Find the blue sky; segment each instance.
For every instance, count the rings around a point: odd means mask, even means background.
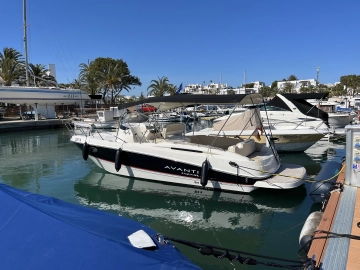
[[[342,75],[360,74],[360,21],[359,17],[360,1],[356,0],[337,1],[333,0],[207,0],[184,0],[178,1],[161,0],[27,0],[28,46],[29,63],[48,65],[50,62],[56,65],[58,82],[69,83],[78,77],[80,63],[85,63],[98,57],[109,57],[126,61],[133,76],[139,76],[142,87],[136,87],[124,95],[138,95],[142,92],[146,95],[150,81],[166,75],[174,85],[197,83],[222,82],[234,87],[241,85],[244,79],[244,71],[246,67],[246,82],[262,81],[269,85],[275,80],[281,80],[293,74],[300,79],[316,79],[316,68],[320,67],[319,79],[320,83],[335,83]],[[0,50],[8,46],[24,53],[23,36],[23,13],[22,0],[0,0]]]

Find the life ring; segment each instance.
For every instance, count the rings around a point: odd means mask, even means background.
[[[122,149],[120,148],[116,151],[115,162],[115,170],[118,172],[121,168],[121,157]]]
[[[86,160],[88,159],[89,151],[89,147],[90,147],[88,143],[86,141],[83,145],[82,152],[83,159]]]

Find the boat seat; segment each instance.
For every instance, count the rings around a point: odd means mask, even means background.
[[[164,127],[162,131],[162,137],[165,139],[173,135],[182,135],[182,137],[185,133],[185,124],[183,123],[171,123]]]
[[[152,132],[151,130],[145,129],[147,128],[143,125],[134,125],[130,128],[132,129],[134,142],[146,142],[149,140],[154,140],[157,138],[161,138],[161,133],[159,132]]]
[[[229,146],[228,149],[229,152],[233,152],[239,154],[243,156],[247,156],[251,154],[256,151],[256,144],[254,140],[252,139],[247,139],[247,140],[240,142],[235,145]]]

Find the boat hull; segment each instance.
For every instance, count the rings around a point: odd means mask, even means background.
[[[351,124],[356,116],[357,115],[351,114],[329,114],[329,122],[330,128],[344,128],[346,125]]]
[[[289,172],[287,177],[291,177],[293,180],[291,184],[287,183],[286,186],[274,185],[269,186],[269,180],[274,177],[271,175],[278,173],[281,165],[269,163],[269,167],[274,170],[272,173],[259,173],[259,163],[255,160],[251,160],[242,156],[243,160],[236,160],[237,154],[228,153],[227,157],[223,157],[214,151],[210,156],[205,152],[203,153],[198,150],[182,149],[175,144],[171,151],[167,150],[163,150],[161,146],[157,147],[144,147],[140,144],[136,146],[130,143],[118,143],[118,148],[112,142],[110,147],[97,140],[90,139],[86,141],[89,145],[89,158],[98,166],[111,173],[123,176],[154,180],[166,183],[191,186],[202,187],[201,180],[202,162],[208,160],[211,165],[206,183],[205,188],[247,193],[251,192],[259,187],[263,187],[283,189],[294,188],[302,184],[306,175],[306,171],[303,167],[297,166],[297,172],[293,171]],[[84,137],[80,136],[71,139],[76,144],[79,149],[83,149],[83,145],[85,141]],[[121,165],[118,172],[115,167],[117,152],[121,147]],[[234,167],[229,165],[232,160],[236,165],[235,161],[243,166]],[[299,179],[292,178],[293,175],[300,175]],[[257,186],[256,183],[264,181],[263,185]],[[240,174],[240,172],[246,172],[250,174],[248,175]],[[249,175],[255,175],[252,179]]]
[[[15,104],[42,105],[55,105],[53,104],[61,105],[61,104],[65,105],[76,104],[74,103],[81,104],[86,100],[90,100],[90,98],[83,90],[69,89],[43,88],[34,87],[0,87],[0,102]]]

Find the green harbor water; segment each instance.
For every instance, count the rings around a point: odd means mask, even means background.
[[[116,176],[107,173],[93,164],[90,160],[84,162],[80,151],[69,140],[71,134],[65,129],[44,130],[4,133],[0,134],[0,182],[27,191],[54,197],[69,202],[99,209],[136,220],[147,225],[166,236],[270,256],[296,260],[299,247],[299,234],[306,219],[311,212],[319,209],[321,205],[314,205],[309,195],[310,182],[292,190],[257,190],[250,194],[235,194],[161,184]],[[314,179],[325,163],[330,160],[341,161],[345,154],[345,140],[334,142],[320,141],[304,153],[280,154],[281,162],[300,164],[305,167],[309,178]],[[174,243],[180,251],[196,264],[205,269],[274,269],[274,267],[256,266],[248,266],[232,263],[226,259],[217,259],[211,256],[203,256],[195,249]],[[262,261],[270,261],[265,259],[258,259]]]

